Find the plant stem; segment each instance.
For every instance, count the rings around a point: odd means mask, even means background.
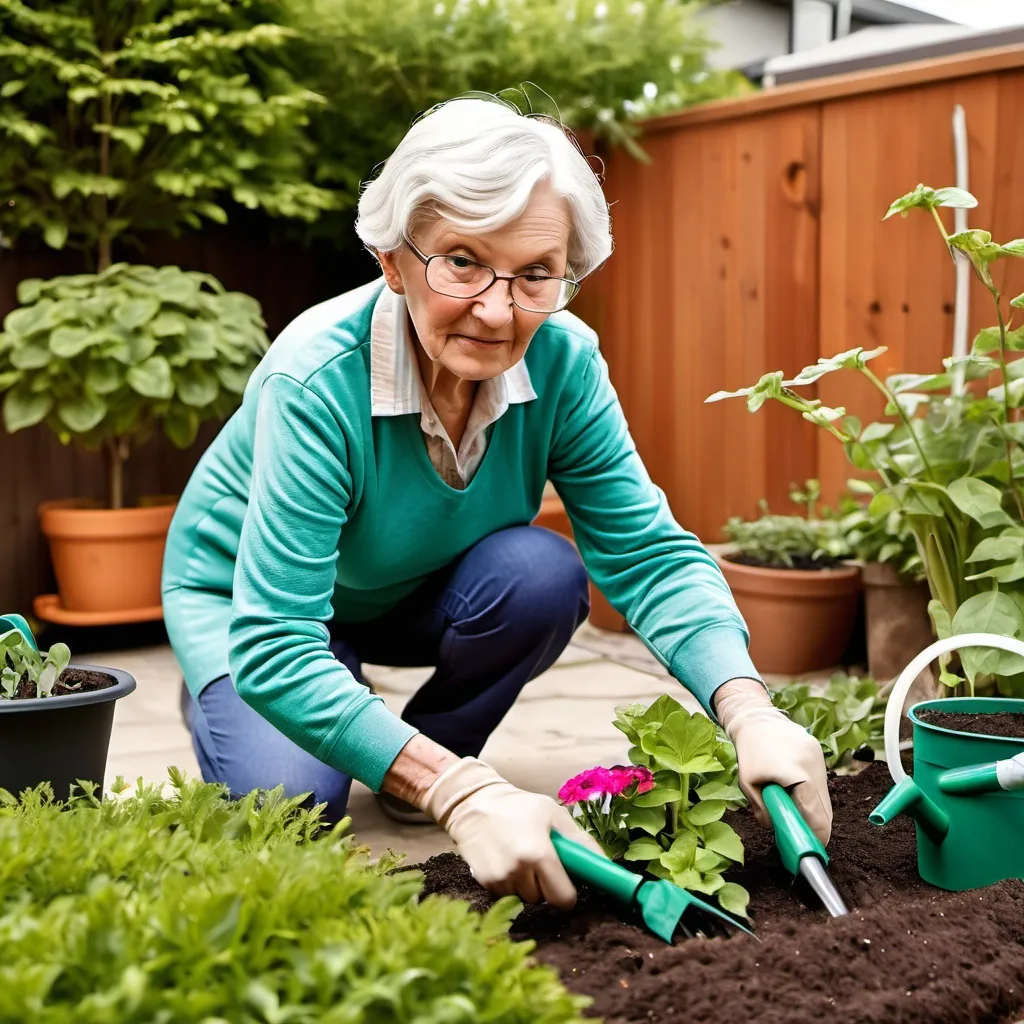
[[[112,438],[107,444],[106,449],[108,468],[108,485],[107,504],[110,509],[120,509],[124,507],[124,469],[130,450],[128,439],[123,437]]]
[[[934,480],[933,472],[913,427],[913,420],[906,412],[893,393],[889,389],[867,366],[862,366],[861,371],[874,386],[886,397],[887,401],[895,407],[900,418],[906,427],[922,461],[923,466],[930,479]]]
[[[1009,396],[1009,381],[1006,357],[1006,326],[1001,307],[1001,295],[997,288],[991,286],[989,289],[996,307],[999,331],[999,361],[1003,384],[1004,427],[1011,422],[1011,410]],[[1015,443],[1004,429],[1000,431],[1006,449],[1008,466],[1008,477],[1012,496],[1016,505],[1019,519],[1024,522],[1024,504],[1014,472],[1013,461],[1013,451]]]

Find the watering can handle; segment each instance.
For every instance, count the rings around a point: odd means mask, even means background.
[[[28,622],[21,615],[14,613],[8,613],[0,616],[0,633],[5,633],[12,629],[18,630],[27,640],[34,650],[38,651],[38,646]]]
[[[890,693],[886,707],[884,725],[885,757],[894,783],[898,785],[906,776],[901,763],[899,748],[899,726],[907,694],[916,677],[936,658],[951,651],[969,647],[988,647],[1024,656],[1024,641],[998,634],[982,633],[963,633],[936,641],[915,657],[897,678]]]

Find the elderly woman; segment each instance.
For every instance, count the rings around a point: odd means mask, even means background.
[[[737,749],[741,786],[764,821],[759,789],[770,781],[784,785],[823,841],[830,837],[831,811],[821,750],[813,737],[775,709],[748,656],[746,628],[713,558],[675,520],[635,450],[593,331],[565,310],[583,280],[611,254],[609,207],[588,162],[561,128],[493,100],[462,98],[440,105],[415,123],[360,199],[356,232],[380,263],[384,277],[305,311],[276,339],[248,384],[241,407],[202,457],[180,501],[168,538],[162,591],[167,628],[192,698],[187,715],[204,779],[225,783],[233,794],[283,785],[287,794],[311,793],[333,819],[343,815],[352,777],[369,786],[392,817],[435,821],[448,832],[480,882],[493,891],[570,907],[576,894],[549,841],[552,828],[586,843],[568,812],[547,796],[520,790],[477,757],[526,684],[552,665],[588,613],[587,572],[666,667],[723,726]],[[362,680],[361,662],[435,668],[398,718]],[[578,545],[533,525],[547,479],[556,487],[571,520]]]

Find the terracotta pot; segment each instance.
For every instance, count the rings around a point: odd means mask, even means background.
[[[171,504],[113,510],[104,508],[89,500],[71,499],[41,503],[38,510],[43,533],[48,538],[52,560],[59,587],[61,607],[68,611],[101,613],[160,607],[161,602],[161,572],[167,532],[176,506]]]
[[[726,552],[715,556],[751,633],[750,653],[755,666],[764,673],[794,675],[827,669],[837,665],[847,647],[855,624],[861,587],[861,571],[857,565],[818,570],[790,570],[749,566],[734,562]]]
[[[880,683],[895,678],[915,656],[932,643],[935,637],[927,609],[929,594],[926,583],[908,582],[889,564],[865,563],[862,568],[865,598],[868,657],[868,670]]]

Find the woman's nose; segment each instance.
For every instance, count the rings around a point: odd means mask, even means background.
[[[478,296],[474,304],[473,312],[476,318],[491,328],[498,328],[508,323],[514,315],[514,309],[511,297],[511,281],[498,279],[485,292]]]

